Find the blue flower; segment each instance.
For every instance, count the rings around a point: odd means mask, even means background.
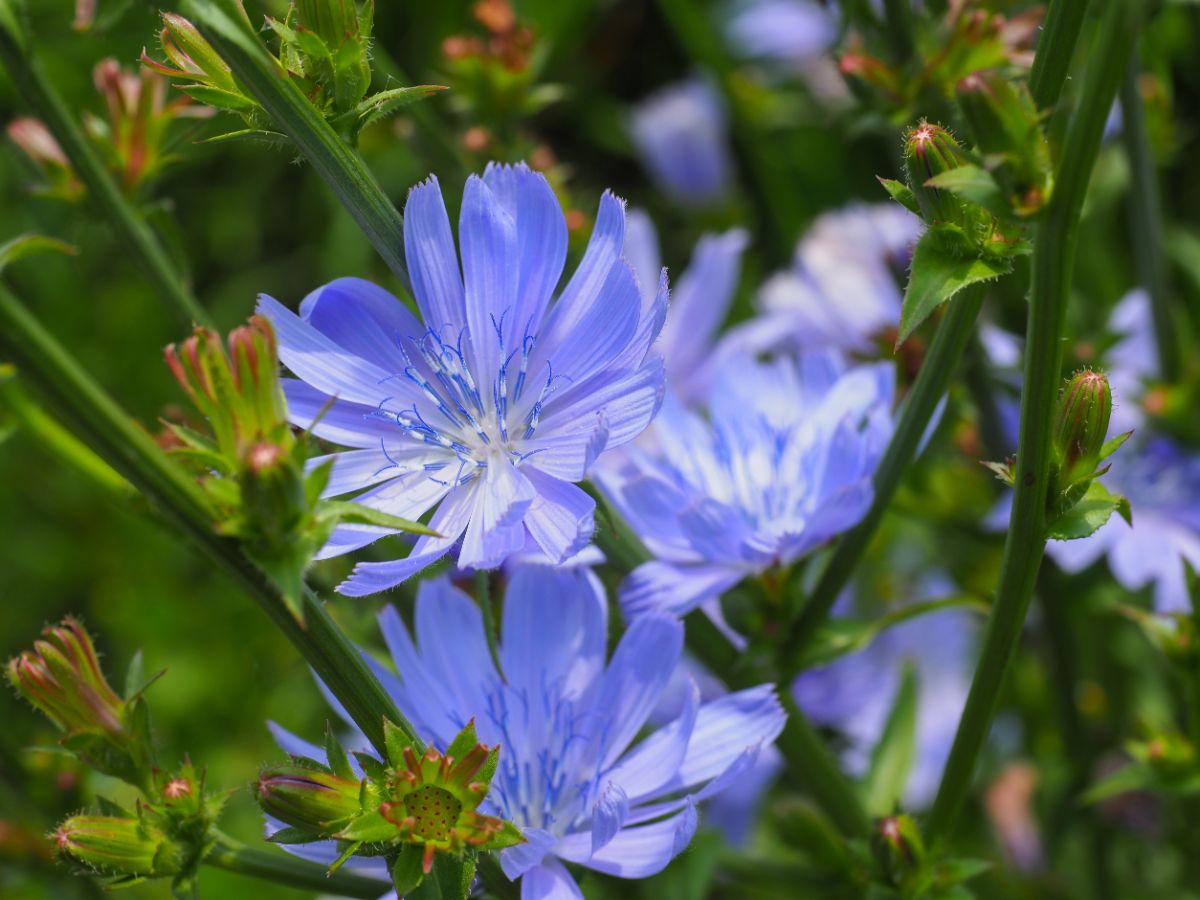
[[[709,404],[710,422],[668,398],[651,432],[653,446],[627,448],[619,465],[601,467],[595,478],[656,559],[635,569],[620,589],[621,603],[630,616],[658,608],[681,614],[717,596],[746,577],[793,562],[861,520],[873,500],[872,475],[892,430],[893,368],[890,363],[848,367],[839,354],[830,352],[762,361],[735,353],[723,354],[717,365]]]
[[[725,33],[734,50],[742,57],[775,61],[791,66],[803,64],[823,55],[836,40],[838,28],[837,18],[828,9],[812,0],[744,0],[732,6],[725,27]]]
[[[819,216],[797,246],[791,268],[774,275],[763,284],[758,296],[759,316],[729,332],[726,344],[754,351],[835,347],[859,353],[872,350],[887,331],[898,327],[903,295],[898,275],[907,265],[910,250],[921,230],[921,220],[897,204],[857,204]]]
[[[668,384],[677,398],[689,405],[703,397],[712,373],[712,351],[718,329],[723,324],[737,288],[742,254],[747,245],[748,235],[743,229],[735,228],[721,234],[704,234],[697,243],[689,266],[673,283],[670,299],[671,310],[656,346],[665,363]],[[646,309],[654,302],[661,264],[657,233],[649,217],[639,209],[628,213],[625,237],[625,257],[638,276]]]
[[[413,519],[436,507],[430,525],[441,537],[423,536],[403,560],[360,563],[338,590],[357,597],[390,588],[441,557],[461,538],[458,562],[464,568],[494,568],[532,539],[552,561],[564,560],[585,547],[593,532],[594,501],[573,483],[582,480],[600,452],[635,439],[656,413],[663,391],[663,363],[648,352],[666,316],[666,278],[659,279],[656,299],[644,309],[636,277],[622,257],[625,218],[623,202],[606,192],[587,251],[555,303],[550,301],[566,260],[567,232],[564,215],[545,177],[523,166],[492,165],[466,183],[459,225],[462,271],[437,180],[433,177],[411,190],[405,212],[405,251],[420,319],[384,290],[360,279],[338,279],[306,297],[298,317],[267,296],[259,304],[276,328],[281,360],[299,379],[284,381],[291,421],[325,439],[354,449],[336,454],[327,495],[338,495],[371,487],[355,500],[394,515]],[[357,549],[390,532],[362,525],[339,527],[320,556],[328,557]]]
[[[376,665],[379,675],[424,739],[443,750],[472,717],[481,741],[501,746],[499,767],[482,811],[514,821],[528,841],[501,853],[501,865],[510,879],[522,878],[522,900],[583,897],[563,861],[621,877],[641,878],[658,872],[688,844],[696,827],[695,804],[735,783],[782,730],[785,716],[771,685],[763,685],[702,703],[693,685],[675,720],[636,741],[680,662],[684,628],[676,618],[662,614],[642,617],[627,630],[606,662],[607,618],[604,590],[589,570],[526,566],[513,572],[505,595],[499,658],[504,677],[494,667],[477,605],[444,577],[422,583],[415,609],[415,640],[392,607],[381,613],[380,626],[400,676]],[[286,752],[322,758],[320,750],[276,728],[276,734]],[[304,844],[310,854],[328,852],[328,848]]]
[[[732,161],[729,146],[726,111],[720,97],[706,79],[696,78],[662,88],[645,99],[634,109],[629,124],[631,136],[643,164],[657,184],[677,202],[687,205],[706,205],[718,200],[728,191],[732,175]]]

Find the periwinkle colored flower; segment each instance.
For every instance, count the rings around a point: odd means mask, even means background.
[[[790,564],[861,520],[873,499],[872,475],[892,430],[894,367],[882,363],[851,367],[833,351],[761,361],[734,352],[723,355],[717,365],[706,420],[669,397],[651,432],[654,446],[629,448],[620,466],[606,467],[597,475],[598,483],[656,558],[636,568],[621,587],[621,602],[628,616],[663,609],[679,615],[715,597],[748,576]]]
[[[857,353],[871,351],[888,331],[898,328],[903,295],[899,275],[906,266],[911,247],[923,228],[920,219],[895,203],[879,204],[857,204],[819,216],[797,246],[792,267],[767,279],[758,295],[759,316],[731,330],[724,344],[755,351],[835,347]]]
[[[812,0],[744,0],[731,6],[725,26],[726,37],[738,55],[746,58],[768,60],[791,66],[801,65],[822,56],[837,38],[838,20],[827,7]]]
[[[657,300],[644,310],[636,277],[623,258],[625,215],[622,201],[607,193],[602,197],[593,235],[579,266],[555,302],[550,303],[566,257],[566,219],[545,177],[523,166],[492,165],[466,184],[459,227],[462,271],[436,177],[412,189],[405,212],[405,253],[421,320],[383,289],[362,280],[339,279],[307,296],[297,316],[269,297],[261,297],[260,308],[276,326],[281,360],[300,380],[284,380],[291,421],[322,438],[354,449],[336,454],[327,495],[368,489],[354,500],[402,518],[416,518],[436,507],[429,526],[442,536],[423,536],[403,560],[360,563],[338,590],[354,597],[388,589],[444,555],[461,539],[460,568],[496,568],[532,538],[551,561],[561,561],[583,550],[593,534],[594,501],[573,483],[584,479],[599,453],[634,439],[655,415],[664,389],[662,360],[648,352],[666,316],[666,280],[659,280]],[[320,555],[327,558],[359,548],[390,532],[381,527],[340,526]]]
[[[640,102],[632,113],[629,125],[632,139],[643,164],[656,183],[677,202],[690,206],[706,205],[719,201],[729,188],[733,167],[729,143],[727,114],[723,101],[711,84],[700,76],[663,87]]]
[[[835,729],[849,739],[841,757],[848,771],[856,775],[866,772],[872,751],[881,737],[899,691],[904,664],[913,664],[917,681],[916,754],[904,795],[905,805],[916,809],[926,806],[934,797],[968,693],[974,665],[973,650],[977,624],[972,614],[960,609],[943,609],[887,628],[862,650],[806,672],[793,683],[793,697],[815,724]]]
[[[712,374],[712,349],[733,300],[739,277],[742,254],[748,242],[748,235],[743,229],[735,228],[723,233],[701,235],[688,266],[672,285],[670,300],[671,310],[656,346],[664,361],[668,385],[677,398],[689,405],[703,398]],[[644,307],[648,311],[657,300],[657,286],[662,270],[657,232],[649,216],[639,210],[631,210],[627,217],[624,255],[638,276]]]
[[[503,678],[493,663],[478,606],[444,577],[422,583],[416,604],[414,638],[393,609],[384,610],[379,622],[400,677],[378,666],[376,671],[424,740],[443,749],[472,717],[481,741],[500,745],[499,766],[481,811],[510,820],[520,828],[527,842],[501,852],[501,865],[510,879],[522,879],[522,900],[583,896],[562,861],[625,878],[642,878],[658,872],[688,844],[697,826],[695,804],[736,783],[783,727],[784,714],[771,685],[762,685],[703,703],[692,686],[676,720],[636,742],[680,662],[684,627],[675,617],[658,613],[641,617],[624,633],[611,658],[606,660],[607,615],[604,591],[585,568],[563,569],[529,565],[513,572],[505,595],[499,655]],[[277,730],[286,751],[321,759],[321,750]],[[292,847],[311,855],[336,853],[332,845]]]

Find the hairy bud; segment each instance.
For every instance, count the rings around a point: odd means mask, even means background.
[[[1061,394],[1054,434],[1054,447],[1065,484],[1093,472],[1100,459],[1100,453],[1106,439],[1112,408],[1112,395],[1108,380],[1103,373],[1090,370],[1084,370],[1074,374]]]

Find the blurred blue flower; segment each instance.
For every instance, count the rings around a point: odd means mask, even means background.
[[[628,616],[663,609],[679,615],[715,597],[748,576],[791,563],[859,521],[872,503],[872,475],[892,430],[894,375],[891,363],[850,367],[833,351],[762,361],[736,353],[724,354],[716,365],[707,421],[668,396],[646,447],[628,447],[621,459],[599,469],[596,480],[656,559],[636,568],[621,587],[620,598]]]
[[[501,746],[499,767],[483,810],[517,823],[528,842],[501,853],[501,865],[510,879],[522,878],[522,900],[583,897],[562,860],[628,879],[656,874],[689,843],[697,824],[695,804],[736,783],[780,732],[785,717],[772,686],[766,684],[704,703],[692,684],[675,720],[636,742],[680,662],[684,626],[672,616],[648,615],[631,625],[606,663],[607,617],[604,589],[589,570],[526,566],[513,572],[505,595],[499,658],[504,677],[494,667],[477,605],[444,577],[422,583],[415,610],[415,643],[396,611],[389,607],[380,616],[381,629],[400,676],[376,664],[377,673],[424,739],[442,750],[472,717],[481,741]],[[321,759],[321,750],[275,727],[284,751]],[[302,845],[309,852],[330,852],[332,848]]]
[[[841,760],[851,775],[864,774],[893,707],[906,662],[914,665],[917,683],[916,755],[904,795],[905,805],[911,808],[925,807],[934,796],[968,695],[974,664],[974,650],[977,622],[973,613],[953,608],[928,613],[886,629],[862,650],[801,674],[792,687],[796,702],[815,724],[837,730],[848,739]],[[839,611],[844,611],[847,603],[839,601]]]
[[[328,495],[338,495],[380,484],[354,500],[397,516],[415,518],[436,507],[430,525],[441,537],[421,536],[406,559],[359,563],[338,591],[357,597],[390,588],[441,557],[462,538],[457,563],[464,568],[495,568],[532,538],[550,560],[561,561],[580,551],[592,536],[594,501],[577,486],[601,452],[634,439],[656,413],[663,391],[663,362],[648,352],[666,316],[666,276],[656,281],[657,298],[644,309],[636,277],[622,257],[625,218],[623,202],[606,192],[587,251],[555,303],[550,301],[566,260],[567,229],[560,205],[544,176],[525,167],[492,165],[466,183],[460,219],[461,270],[438,182],[434,177],[411,190],[405,212],[405,251],[420,319],[382,288],[358,279],[338,279],[306,297],[298,317],[267,296],[259,303],[276,328],[281,361],[300,379],[284,381],[291,421],[322,438],[355,449],[335,454]],[[320,556],[346,554],[390,533],[381,527],[340,526]]]
[[[670,312],[655,348],[663,357],[669,386],[676,397],[688,406],[697,402],[707,391],[712,372],[712,352],[718,330],[724,322],[738,284],[742,254],[747,245],[748,235],[743,229],[735,228],[718,235],[704,234],[698,241],[688,267],[674,281],[670,295]],[[637,274],[645,308],[656,302],[656,288],[662,269],[657,233],[649,217],[641,210],[631,210],[627,216],[624,256]]]
[[[744,58],[768,60],[791,66],[801,65],[823,55],[835,41],[838,31],[837,17],[829,9],[813,0],[743,0],[730,6],[725,25],[725,34],[736,54]]]
[[[854,352],[867,352],[879,345],[882,336],[898,327],[903,294],[899,275],[907,266],[910,250],[921,230],[921,220],[898,204],[857,204],[819,216],[798,244],[791,269],[773,275],[763,284],[758,296],[759,316],[730,330],[724,345],[758,352],[778,350],[835,347]]]
[[[679,203],[691,206],[712,204],[728,191],[732,176],[732,161],[730,153],[726,111],[722,99],[708,81],[698,77],[661,88],[640,102],[632,112],[629,125],[632,140],[644,166],[659,187]]]

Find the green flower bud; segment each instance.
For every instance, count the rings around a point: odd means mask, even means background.
[[[166,876],[180,873],[186,855],[157,827],[133,818],[80,815],[66,819],[53,833],[52,839],[60,853],[95,870],[115,875]]]
[[[328,46],[331,50],[336,50],[348,39],[357,37],[359,32],[358,11],[354,0],[297,0],[296,5],[300,25],[316,33]]]
[[[916,198],[924,217],[929,224],[945,223],[964,224],[966,217],[965,202],[948,191],[930,187],[926,183],[935,176],[968,163],[963,150],[948,130],[936,124],[923,121],[907,132],[904,141],[904,160],[908,184]]]
[[[1049,170],[1049,158],[1039,124],[1037,111],[1027,88],[1011,81],[994,71],[979,71],[959,81],[955,93],[974,140],[982,154],[1000,157],[1000,163],[995,172],[996,176],[1014,198],[1020,212],[1031,212],[1041,207],[1044,200],[1046,175]]]
[[[926,855],[923,840],[914,820],[905,814],[881,818],[878,822],[872,845],[877,859],[889,883],[895,885],[904,884],[925,867]]]
[[[282,764],[263,769],[255,785],[255,798],[266,813],[292,826],[322,835],[339,824],[347,821],[362,812],[362,782],[343,778],[326,771],[296,764]]]
[[[32,649],[9,661],[6,672],[8,680],[18,692],[66,734],[62,743],[86,763],[101,772],[141,785],[148,776],[151,754],[140,699],[126,702],[113,691],[100,668],[96,651],[89,635],[75,619],[67,617],[61,624],[47,627]]]
[[[1074,374],[1061,394],[1054,435],[1054,447],[1061,474],[1060,479],[1065,486],[1096,469],[1107,434],[1112,408],[1112,394],[1107,378],[1103,373],[1090,370],[1083,370]]]

